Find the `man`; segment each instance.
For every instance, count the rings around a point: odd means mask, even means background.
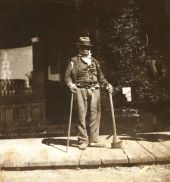
[[[76,57],[71,58],[66,70],[65,77],[65,81],[71,92],[75,93],[77,107],[78,121],[78,135],[79,149],[85,150],[89,146],[103,146],[98,142],[99,134],[99,129],[101,112],[100,99],[100,88],[102,87],[107,89],[111,93],[113,92],[113,88],[104,77],[99,64],[97,60],[92,57],[91,49],[93,45],[91,43],[89,37],[80,37],[78,43],[77,41],[77,46],[79,53]],[[87,123],[89,128],[89,133],[87,130]]]

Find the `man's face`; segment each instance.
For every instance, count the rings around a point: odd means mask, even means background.
[[[80,47],[79,49],[79,53],[84,56],[88,56],[90,53],[91,52],[89,47]]]

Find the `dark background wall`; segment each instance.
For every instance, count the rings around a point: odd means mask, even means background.
[[[65,121],[67,117],[69,106],[67,89],[62,84],[49,83],[47,79],[47,65],[52,64],[57,68],[58,63],[61,62],[60,70],[63,76],[69,56],[75,55],[76,51],[75,43],[79,35],[90,35],[92,41],[95,45],[93,53],[100,61],[105,74],[108,80],[115,86],[131,86],[133,89],[133,102],[128,104],[123,96],[119,91],[115,97],[115,101],[116,107],[124,107],[139,108],[140,105],[144,111],[152,108],[152,112],[160,109],[160,102],[163,110],[169,109],[169,71],[170,65],[169,61],[170,49],[170,33],[169,0],[110,0],[106,1],[102,0],[62,0],[15,0],[11,1],[7,0],[0,0],[0,48],[6,48],[26,46],[31,44],[30,38],[35,37],[40,37],[41,51],[36,55],[39,55],[39,63],[46,66],[39,66],[44,70],[46,75],[45,80],[46,81],[45,88],[47,100],[47,112],[52,114],[50,116],[51,123],[56,123]],[[153,67],[154,59],[156,62],[157,70],[155,74]],[[104,105],[108,104],[106,99]]]

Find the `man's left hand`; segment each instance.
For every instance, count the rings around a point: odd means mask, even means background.
[[[113,92],[113,86],[110,84],[109,83],[106,87],[106,88],[108,91],[108,92],[112,94]]]

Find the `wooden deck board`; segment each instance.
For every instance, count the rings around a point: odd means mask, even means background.
[[[155,162],[156,159],[155,159],[154,155],[153,155],[146,150],[137,143],[136,141],[132,140],[124,140],[123,143],[124,141],[123,147],[124,145],[123,149],[126,154],[127,155],[129,159],[129,163],[140,163],[151,162]]]
[[[106,165],[111,164],[123,164],[128,163],[128,159],[126,155],[122,149],[111,149],[111,145],[113,136],[105,135],[100,137],[100,141],[106,145],[106,148],[102,148],[100,149],[101,151],[101,156],[102,164]]]
[[[105,148],[101,148],[101,153],[102,163],[106,165],[109,164],[123,164],[128,163],[128,159],[126,155],[122,149],[113,149]]]
[[[165,136],[167,136],[161,140],[160,143],[169,149],[170,149],[170,132],[166,131],[168,132],[159,133],[162,134]]]
[[[168,141],[161,141],[160,144],[161,144],[169,149],[170,149],[170,140]]]
[[[90,147],[86,148],[88,149],[82,151],[82,153],[80,157],[80,161],[79,164],[82,165],[101,165],[101,153],[100,148]]]
[[[139,144],[142,146],[156,157],[157,161],[170,161],[170,156],[169,149],[165,146],[161,144],[159,143],[161,142],[155,142],[143,141],[139,141]]]

